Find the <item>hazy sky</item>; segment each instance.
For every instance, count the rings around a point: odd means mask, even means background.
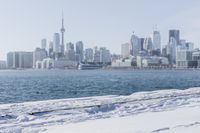
[[[0,0],[0,59],[5,59],[7,51],[33,51],[35,48],[40,46],[40,42],[42,38],[47,38],[48,41],[51,41],[55,32],[60,32],[61,24],[61,11],[64,10],[65,26],[66,30],[65,35],[65,42],[74,42],[81,40],[85,43],[85,47],[104,46],[110,49],[112,53],[120,53],[120,46],[121,44],[129,41],[133,31],[140,37],[146,37],[151,34],[156,24],[161,33],[163,46],[167,43],[168,31],[170,29],[181,29],[181,38],[195,43],[196,47],[200,46],[200,0]]]

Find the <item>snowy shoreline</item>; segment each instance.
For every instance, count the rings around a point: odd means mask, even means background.
[[[0,133],[25,133],[30,132],[34,133],[43,132],[51,132],[49,133],[57,132],[61,133],[67,130],[71,133],[105,133],[125,133],[134,132],[138,133],[149,132],[182,132],[186,131],[195,133],[194,132],[200,129],[200,118],[198,112],[200,112],[200,88],[191,88],[186,90],[164,90],[148,92],[138,92],[128,96],[104,96],[68,99],[54,100],[31,102],[12,104],[4,104],[0,105]]]

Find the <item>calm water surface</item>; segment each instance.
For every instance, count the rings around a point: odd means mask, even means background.
[[[104,95],[128,95],[140,91],[148,91],[164,89],[184,89],[192,87],[196,87],[200,86],[200,70],[139,70],[135,71],[131,70],[94,70],[92,71],[64,70],[16,70],[8,70],[4,71],[0,71],[0,104],[4,103],[8,103],[29,101],[33,101],[53,99],[73,98]]]

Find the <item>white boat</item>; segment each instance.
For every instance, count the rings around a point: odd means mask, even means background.
[[[104,66],[101,64],[86,64],[80,63],[78,66],[78,70],[89,70],[100,69]]]

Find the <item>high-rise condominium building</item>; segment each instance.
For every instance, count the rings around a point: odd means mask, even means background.
[[[33,64],[33,53],[31,52],[9,52],[7,55],[7,66],[9,69],[14,68],[12,69],[21,68],[32,68]]]
[[[59,33],[54,33],[53,42],[53,50],[55,53],[59,53],[60,45],[60,37]]]
[[[153,45],[155,50],[159,50],[157,49],[161,50],[161,36],[159,31],[154,31],[153,34]]]
[[[83,55],[84,47],[83,42],[82,41],[78,41],[76,44],[76,61],[80,62],[83,61],[84,53]]]

